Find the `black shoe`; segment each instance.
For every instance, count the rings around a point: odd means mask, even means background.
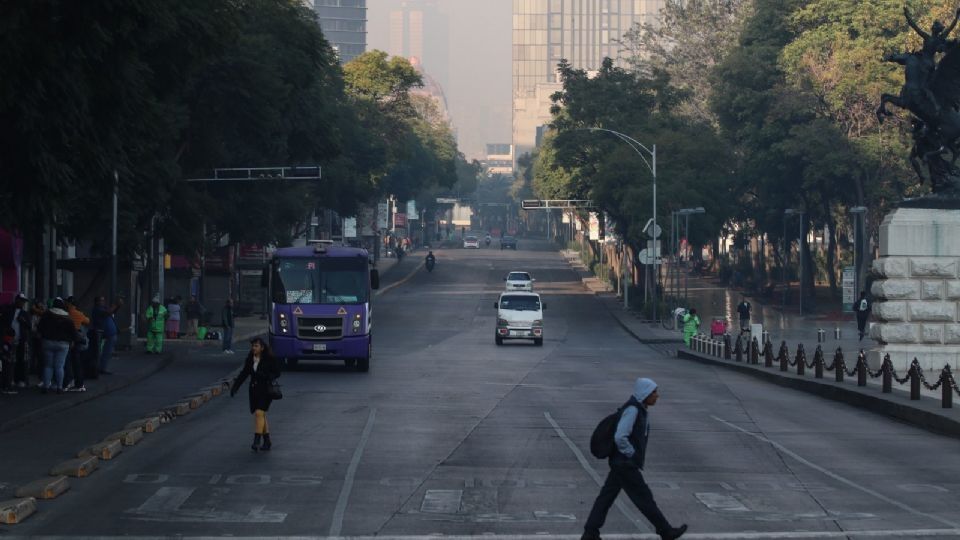
[[[672,528],[666,530],[659,533],[662,540],[673,540],[681,537],[685,533],[688,525],[684,524],[679,527],[675,528],[671,527]]]
[[[589,532],[585,531],[581,536],[581,540],[601,540],[601,536],[600,538],[599,532]]]
[[[261,435],[259,434],[255,434],[254,437],[253,444],[252,442],[251,449],[255,452],[257,452],[260,448],[261,439]]]
[[[263,435],[263,443],[260,448],[261,451],[269,451],[272,446],[270,435],[268,432]]]

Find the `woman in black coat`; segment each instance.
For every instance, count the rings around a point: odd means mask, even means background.
[[[280,376],[280,370],[279,363],[273,355],[268,346],[260,337],[251,340],[251,349],[247,356],[242,370],[234,381],[231,390],[231,397],[234,396],[244,381],[249,377],[249,403],[250,411],[254,416],[255,423],[254,440],[251,448],[255,451],[269,451],[272,446],[266,414],[272,401],[269,392],[270,382]]]

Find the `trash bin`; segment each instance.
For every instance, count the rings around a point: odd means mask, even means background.
[[[207,327],[203,326],[198,326],[197,329],[197,336],[199,340],[204,340],[206,337],[207,331]]]

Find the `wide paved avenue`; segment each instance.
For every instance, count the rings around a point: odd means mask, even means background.
[[[589,455],[589,436],[596,422],[626,400],[637,376],[654,378],[663,398],[651,411],[652,430],[645,475],[669,520],[690,525],[689,538],[905,538],[927,536],[960,537],[960,444],[949,439],[863,411],[708,366],[663,355],[624,332],[557,253],[543,243],[521,240],[520,250],[438,250],[436,271],[419,270],[410,280],[376,298],[374,356],[368,375],[347,370],[340,365],[310,364],[282,375],[285,397],[270,409],[273,452],[256,454],[249,450],[252,426],[243,390],[235,399],[222,398],[159,430],[87,479],[74,481],[72,490],[5,534],[20,536],[315,536],[540,535],[578,537],[607,466]],[[519,342],[494,345],[495,302],[509,270],[530,270],[546,304],[544,346]],[[605,537],[651,535],[652,529],[623,495],[602,532]]]

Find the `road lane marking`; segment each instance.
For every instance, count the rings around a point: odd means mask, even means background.
[[[196,488],[172,487],[161,487],[140,506],[133,511],[139,514],[159,513],[166,514],[178,511],[194,492]]]
[[[544,412],[544,416],[554,429],[557,434],[566,444],[574,454],[584,470],[587,472],[599,487],[603,487],[604,481],[596,471],[589,463],[579,449],[565,433],[556,421],[552,417],[549,412]],[[632,512],[618,497],[615,503],[617,507],[625,517],[642,531],[650,531],[651,529]],[[610,535],[604,535],[605,538]]]
[[[808,531],[735,532],[715,533],[688,533],[682,538],[692,540],[764,540],[819,539],[894,538],[959,537],[960,529],[893,529],[887,530]],[[228,536],[232,540],[430,540],[543,540],[544,534],[495,534],[484,533],[475,535],[388,535],[333,537],[303,536]],[[11,536],[2,537],[7,540],[170,540],[171,536]],[[603,538],[611,540],[659,540],[659,534],[604,534]],[[224,540],[225,536],[176,536],[176,540]],[[581,534],[549,534],[550,540],[580,540]]]
[[[348,501],[353,485],[356,471],[366,445],[369,439],[375,419],[376,413],[376,408],[371,408],[370,412],[359,443],[355,450],[347,471],[336,505],[333,516],[329,533],[330,537],[339,537],[342,530],[343,521]]]
[[[377,291],[374,295],[374,297],[378,297],[403,284],[407,282],[415,276],[425,264],[425,260],[419,263],[409,274],[400,280],[389,285]]]
[[[247,514],[211,509],[187,509],[181,508],[191,496],[197,488],[193,487],[161,487],[139,507],[125,511],[134,519],[143,521],[177,523],[284,523],[287,513],[267,511],[264,506],[255,506]]]
[[[427,490],[424,496],[421,506],[421,512],[427,513],[446,514],[455,514],[460,511],[461,503],[463,496],[463,490]]]
[[[721,512],[747,512],[750,510],[734,497],[722,493],[704,492],[698,492],[693,495],[709,509]]]
[[[812,462],[806,459],[782,445],[763,436],[749,431],[716,416],[710,416],[715,420],[756,439],[765,442],[801,463],[852,488],[856,489],[912,514],[938,522],[954,529],[960,529],[960,525],[946,519],[915,509],[910,506],[886,496],[876,491],[857,483]]]

